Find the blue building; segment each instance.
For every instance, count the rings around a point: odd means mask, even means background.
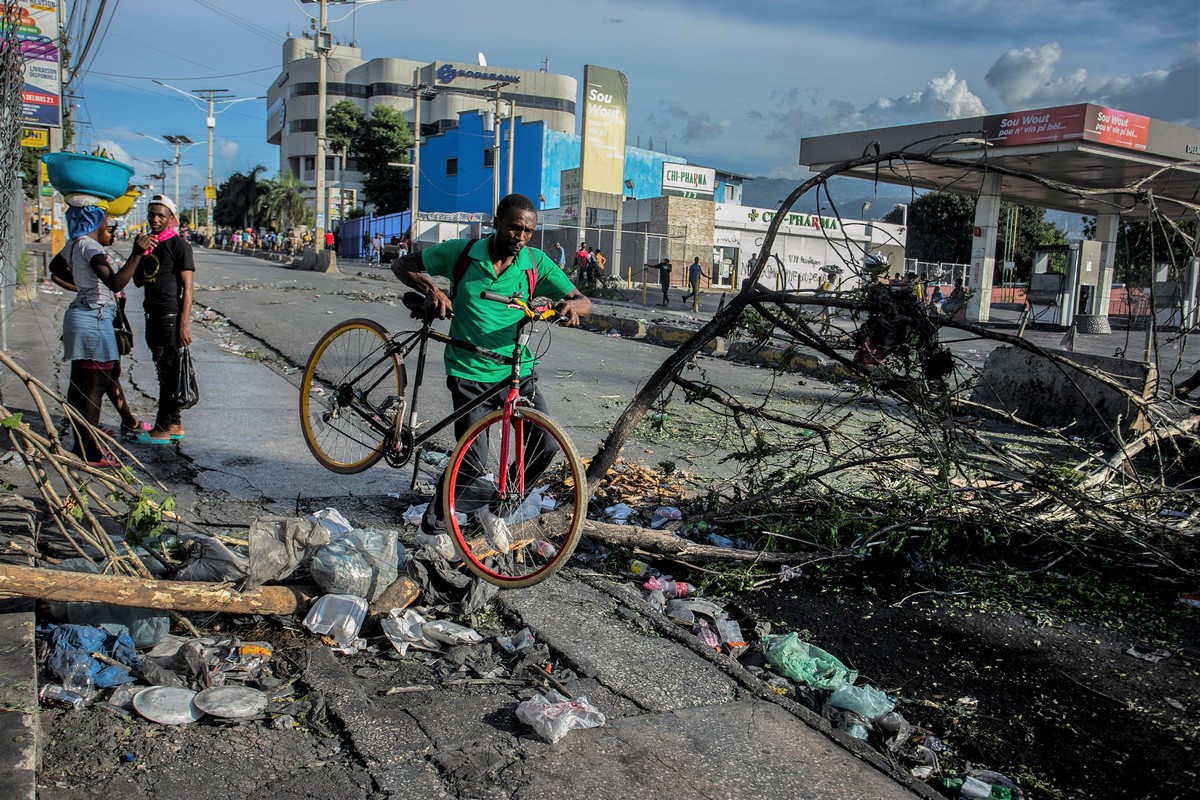
[[[464,112],[459,115],[459,125],[425,137],[421,145],[420,212],[492,213],[494,175],[499,177],[501,197],[507,193],[509,151],[508,132],[510,120],[501,120],[499,162],[493,172],[494,132],[484,124],[484,115],[478,112]],[[548,128],[544,121],[525,122],[519,115],[516,121],[515,152],[512,185],[514,191],[537,201],[540,208],[555,208],[577,202],[572,193],[563,200],[562,172],[580,168],[581,136]],[[662,173],[664,163],[685,164],[686,159],[627,145],[625,152],[624,178],[630,199],[654,198],[662,195]],[[718,174],[715,202],[740,202],[740,185],[732,186],[729,180],[741,177]]]

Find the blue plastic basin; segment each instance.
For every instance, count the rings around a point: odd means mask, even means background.
[[[134,169],[129,165],[107,158],[76,153],[58,152],[43,155],[40,160],[46,164],[49,181],[54,188],[64,195],[75,193],[89,194],[108,200],[114,199],[126,193]]]

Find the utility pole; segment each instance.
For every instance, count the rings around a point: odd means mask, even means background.
[[[515,132],[516,106],[514,101],[509,99],[508,117],[509,125],[508,132],[509,148],[507,168],[507,189],[506,194],[513,194],[513,176],[515,148]]]
[[[205,245],[211,247],[214,234],[212,214],[215,195],[213,168],[215,120],[214,103],[218,99],[223,101],[233,99],[231,95],[222,94],[228,91],[223,89],[208,89],[192,90],[196,94],[202,96],[207,95],[207,111],[206,116],[207,138],[207,175],[204,189],[205,207]]]
[[[500,91],[502,87],[509,86],[509,82],[501,82],[486,88],[495,91],[494,104],[494,109],[492,113],[493,141],[492,153],[493,157],[493,200],[491,212],[494,212],[499,203],[500,196],[499,160],[501,153],[501,148],[499,139],[500,123],[500,104],[501,100]]]

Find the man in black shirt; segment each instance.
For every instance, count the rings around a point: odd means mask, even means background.
[[[146,340],[155,361],[160,385],[157,416],[152,431],[138,434],[136,441],[145,444],[166,444],[184,437],[180,408],[173,398],[171,389],[176,371],[180,348],[188,346],[192,341],[189,325],[193,296],[194,261],[191,246],[178,235],[176,209],[171,199],[163,194],[150,197],[147,214],[151,235],[155,242],[153,250],[143,256],[134,274],[134,284],[144,290],[143,306],[146,317]]]

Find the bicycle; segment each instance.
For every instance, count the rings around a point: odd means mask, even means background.
[[[566,432],[519,394],[521,358],[536,322],[553,321],[558,315],[552,308],[531,305],[519,297],[482,292],[481,297],[522,311],[510,357],[437,332],[421,292],[406,292],[402,301],[422,327],[390,335],[377,321],[359,318],[348,320],[331,329],[317,342],[306,364],[300,388],[300,418],[304,440],[317,461],[334,472],[349,474],[364,471],[383,459],[394,468],[406,465],[436,434],[507,390],[501,409],[488,413],[466,431],[450,453],[442,481],[443,511],[447,529],[458,554],[469,569],[484,580],[506,588],[523,588],[550,577],[570,556],[578,543],[586,513],[587,496],[585,468]],[[438,421],[418,423],[417,401],[430,340],[455,346],[510,368],[510,378]],[[409,388],[405,359],[417,350],[416,380]],[[496,535],[495,516],[503,519],[508,527]],[[414,464],[413,487],[418,477]]]

